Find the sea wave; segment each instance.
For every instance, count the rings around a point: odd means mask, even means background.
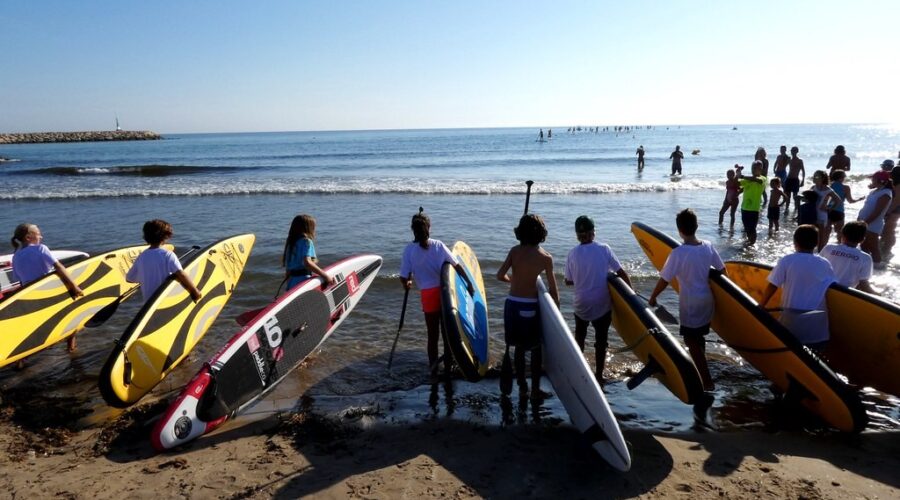
[[[213,181],[152,187],[134,186],[105,187],[72,185],[46,186],[39,192],[26,189],[10,189],[0,193],[0,200],[137,197],[172,196],[275,195],[290,194],[361,194],[372,195],[395,194],[458,195],[522,195],[523,182],[489,182],[477,180],[429,180],[425,181],[396,178],[374,182],[368,179],[342,179],[310,180],[298,183],[296,179],[234,182]],[[611,183],[544,182],[535,185],[535,192],[560,195],[579,194],[609,194],[717,189],[722,189],[723,182],[715,180],[693,180],[683,179],[677,182]]]
[[[118,166],[108,167],[90,167],[62,166],[20,170],[8,173],[12,175],[41,175],[64,176],[102,176],[106,175],[111,176],[161,177],[181,175],[203,174],[229,172],[236,172],[245,169],[241,167],[166,165],[151,164],[151,165]]]

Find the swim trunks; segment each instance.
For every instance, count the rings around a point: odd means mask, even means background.
[[[539,305],[537,299],[508,296],[504,308],[504,331],[506,344],[531,350],[539,346],[540,344],[542,330],[539,313]]]
[[[441,311],[441,287],[434,287],[421,290],[421,303],[423,312],[427,314],[432,313],[436,313]]]
[[[769,206],[767,210],[767,218],[771,221],[780,221],[780,207],[776,206]]]
[[[785,193],[791,193],[796,194],[799,192],[800,184],[800,179],[796,177],[792,178],[786,178],[784,182]]]

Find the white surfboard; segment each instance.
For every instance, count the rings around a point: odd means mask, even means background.
[[[601,389],[558,308],[544,285],[543,280],[539,277],[537,281],[541,319],[543,331],[542,337],[544,368],[558,397],[566,409],[574,425],[608,463],[620,471],[629,471],[631,464],[631,457],[620,428],[610,407]]]

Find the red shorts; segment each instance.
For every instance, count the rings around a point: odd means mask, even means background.
[[[421,297],[422,309],[424,313],[436,313],[441,311],[441,287],[435,287],[421,290]]]

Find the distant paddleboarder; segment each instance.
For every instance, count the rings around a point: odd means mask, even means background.
[[[543,142],[544,140],[544,134],[542,129],[540,129],[539,136],[539,142]]]

